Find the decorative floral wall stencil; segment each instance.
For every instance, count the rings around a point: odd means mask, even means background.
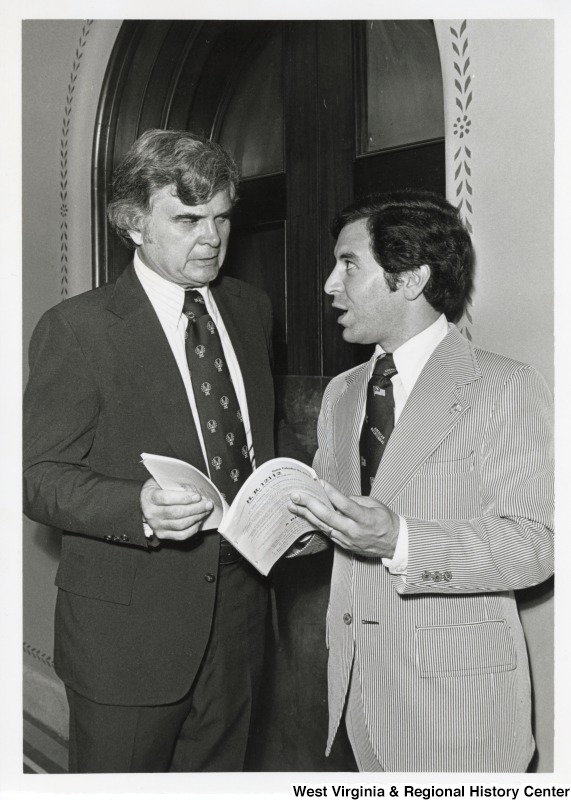
[[[54,665],[53,658],[38,648],[34,647],[25,641],[23,644],[23,649],[25,653],[44,664],[54,670]]]
[[[62,300],[68,296],[68,225],[67,221],[68,209],[68,146],[72,107],[76,82],[79,71],[84,50],[93,20],[87,20],[83,26],[78,45],[76,49],[69,83],[67,89],[66,102],[62,127],[62,136],[60,146],[60,214],[61,218],[60,231],[60,272],[61,294]]]
[[[470,134],[472,123],[469,112],[473,97],[471,86],[473,77],[469,74],[470,61],[469,50],[469,41],[467,31],[467,21],[463,20],[458,32],[454,27],[450,27],[452,48],[455,54],[453,62],[456,75],[454,80],[455,90],[455,104],[459,113],[453,124],[454,150],[454,172],[456,205],[469,232],[473,234],[472,217],[473,211],[471,199],[473,195],[471,162],[472,153],[467,143]],[[462,319],[460,329],[468,339],[472,339],[470,331],[465,321],[472,323],[471,309],[472,303],[469,297]]]

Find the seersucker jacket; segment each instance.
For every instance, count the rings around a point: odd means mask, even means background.
[[[373,749],[385,771],[470,772],[525,771],[534,750],[531,722],[531,689],[526,646],[513,591],[545,581],[553,572],[553,470],[551,396],[541,376],[530,367],[500,355],[476,348],[453,326],[427,362],[390,438],[370,494],[407,519],[409,535],[407,579],[390,574],[380,559],[362,558],[336,546],[327,621],[329,656],[329,752],[343,713],[354,659],[358,659],[365,721]],[[318,426],[318,450],[314,464],[317,473],[347,495],[360,495],[359,436],[367,385],[366,363],[334,378],[325,391]]]

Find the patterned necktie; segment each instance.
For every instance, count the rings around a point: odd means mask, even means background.
[[[183,312],[188,318],[186,342],[186,353],[208,461],[211,479],[230,505],[243,483],[252,471],[243,419],[218,332],[214,322],[208,312],[202,295],[198,291],[186,290]]]
[[[392,354],[384,354],[378,358],[368,385],[365,417],[360,440],[361,482],[362,495],[369,495],[379,465],[387,443],[394,427],[394,407],[393,388],[391,377],[397,373]]]

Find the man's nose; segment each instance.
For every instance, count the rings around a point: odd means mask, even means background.
[[[201,242],[215,247],[219,246],[221,240],[215,221],[207,219],[203,221],[203,229],[201,232]]]
[[[344,287],[341,277],[340,272],[336,266],[332,271],[329,276],[324,286],[324,292],[331,295],[339,293],[343,291]]]

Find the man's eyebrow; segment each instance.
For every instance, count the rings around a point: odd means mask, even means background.
[[[173,220],[185,220],[187,219],[193,221],[197,221],[201,219],[205,218],[206,215],[194,214],[189,212],[174,215]]]
[[[174,221],[183,220],[198,221],[205,218],[210,215],[204,214],[200,214],[189,212],[184,212],[179,214],[175,214],[173,217]],[[216,217],[225,216],[229,216],[232,211],[232,207],[228,207],[215,215]]]
[[[350,250],[343,250],[336,256],[338,260],[357,260],[358,258],[357,254]]]

